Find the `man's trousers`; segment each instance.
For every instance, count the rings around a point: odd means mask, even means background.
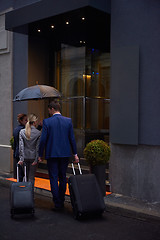
[[[49,175],[50,180],[51,190],[53,196],[53,200],[56,208],[60,208],[63,207],[65,198],[66,186],[66,173],[69,161],[69,158],[52,158],[47,160],[47,163]],[[59,180],[59,185],[58,183]]]

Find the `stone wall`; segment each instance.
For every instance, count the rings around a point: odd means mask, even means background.
[[[128,1],[120,0],[112,0],[111,3],[111,56],[112,64],[111,93],[111,126],[110,131],[112,150],[110,162],[110,177],[112,192],[121,194],[127,196],[136,198],[150,202],[160,202],[160,193],[159,189],[160,175],[160,110],[160,83],[159,79],[160,73],[160,69],[159,65],[160,59],[160,27],[159,29],[160,22],[159,13],[160,5],[159,1],[132,0]],[[135,59],[133,57],[134,55],[132,50],[134,46],[138,49]]]
[[[112,144],[111,147],[112,154],[111,154],[109,170],[110,175],[111,191],[114,193],[123,194],[121,195],[127,196],[149,202],[160,202],[160,193],[159,189],[160,175],[160,146],[151,146],[141,145],[137,146],[125,145]]]
[[[12,135],[12,37],[12,33],[5,30],[5,12],[1,12],[0,15],[0,113],[1,117],[0,118],[1,122],[0,127],[0,170],[7,171],[5,172],[10,172],[11,170],[11,165],[10,156],[11,154],[10,139]]]

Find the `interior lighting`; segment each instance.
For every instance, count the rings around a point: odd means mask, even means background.
[[[85,19],[85,17],[82,17],[83,22]]]
[[[81,43],[85,44],[87,42],[80,40],[80,44],[83,44]]]
[[[39,30],[38,28],[38,32],[41,32],[40,28]]]
[[[66,25],[69,25],[69,21],[66,21]]]
[[[51,25],[51,28],[54,29],[56,27],[53,25]]]
[[[83,79],[87,78],[89,81],[91,79],[91,75],[87,74],[83,74]]]

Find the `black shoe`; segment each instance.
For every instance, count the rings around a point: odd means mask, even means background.
[[[62,211],[64,209],[64,205],[60,206],[56,207],[56,206],[51,210],[56,211]]]
[[[52,211],[56,212],[60,212],[64,209],[59,207],[55,207],[51,209],[53,210]]]

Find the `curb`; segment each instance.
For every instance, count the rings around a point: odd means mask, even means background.
[[[160,203],[148,203],[134,198],[128,197],[119,194],[115,194],[113,193],[105,197],[106,211],[116,214],[128,217],[130,217],[145,221],[159,221],[160,223]]]

